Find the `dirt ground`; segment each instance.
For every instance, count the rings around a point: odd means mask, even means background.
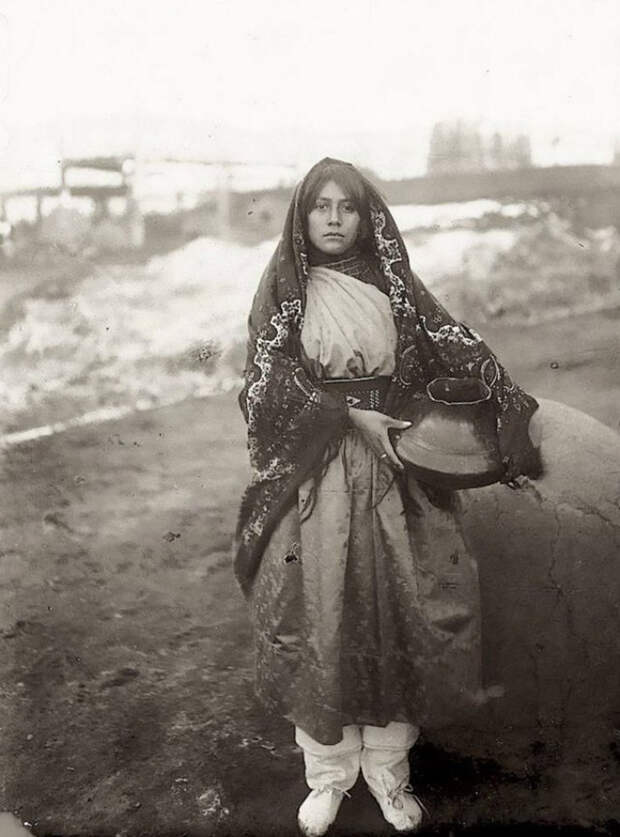
[[[301,760],[287,722],[265,716],[253,696],[251,636],[244,603],[230,572],[230,544],[240,493],[247,476],[244,428],[233,394],[168,407],[10,447],[4,452],[1,471],[0,618],[0,755],[1,763],[0,810],[13,811],[39,835],[137,837],[141,835],[294,835],[296,809],[305,793]],[[620,782],[620,742],[592,760],[571,761],[531,751],[511,764],[443,749],[427,738],[416,748],[413,764],[415,786],[432,813],[431,831],[446,834],[473,831],[533,834],[547,826],[571,825],[574,832],[620,833],[620,814],[605,807],[605,789]],[[620,311],[527,328],[486,327],[483,333],[518,380],[534,394],[566,402],[618,429],[620,425]],[[343,805],[334,835],[390,834],[362,784]]]

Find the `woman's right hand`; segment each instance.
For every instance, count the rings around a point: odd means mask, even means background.
[[[362,433],[367,443],[381,459],[387,459],[398,471],[403,471],[404,467],[393,447],[388,433],[389,429],[404,430],[411,426],[411,422],[395,419],[378,411],[361,409],[349,407],[349,417],[354,427]]]

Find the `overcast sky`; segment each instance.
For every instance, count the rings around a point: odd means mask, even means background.
[[[479,123],[483,131],[498,129],[530,133],[536,162],[609,162],[620,127],[620,0],[308,0],[176,0],[0,0],[0,184],[16,178],[43,176],[60,154],[101,153],[123,150],[207,157],[240,157],[270,162],[289,162],[303,168],[325,154],[345,157],[389,176],[423,173],[431,128],[436,120],[462,118]]]

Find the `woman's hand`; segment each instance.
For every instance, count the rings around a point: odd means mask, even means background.
[[[349,418],[356,429],[361,431],[366,441],[381,459],[387,459],[398,471],[403,471],[404,467],[393,447],[388,433],[389,429],[403,430],[411,426],[411,422],[398,420],[377,411],[349,407]]]

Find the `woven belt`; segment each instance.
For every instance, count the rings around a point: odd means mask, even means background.
[[[345,394],[348,407],[382,411],[384,407],[391,379],[390,376],[373,376],[375,377],[325,379],[320,385],[328,391],[335,391]]]

